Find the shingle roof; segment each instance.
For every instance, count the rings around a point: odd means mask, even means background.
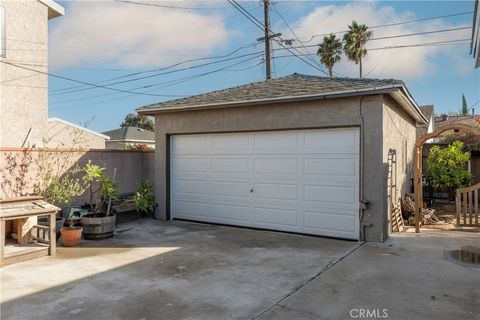
[[[416,129],[416,137],[420,137],[428,133],[429,124],[432,119],[433,114],[434,110],[434,106],[432,105],[426,105],[424,106],[420,106],[420,109],[425,116],[428,122],[425,124],[417,124]],[[433,129],[435,129],[434,126]]]
[[[155,141],[155,133],[151,131],[143,129],[136,127],[128,126],[130,127],[124,127],[102,133],[105,135],[109,136],[111,140],[115,140],[138,141]]]
[[[357,93],[382,89],[393,89],[403,87],[403,81],[391,79],[368,79],[346,78],[335,78],[331,79],[326,77],[315,76],[299,74],[294,73],[288,76],[262,81],[247,84],[234,87],[188,97],[147,105],[136,110],[141,113],[156,110],[175,108],[187,108],[202,107],[214,105],[229,105],[237,103],[243,103],[284,99],[292,99],[304,97],[336,94]]]

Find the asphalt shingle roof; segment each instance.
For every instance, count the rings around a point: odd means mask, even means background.
[[[391,79],[368,79],[346,78],[331,78],[299,74],[295,73],[288,76],[262,81],[247,84],[193,96],[153,104],[141,107],[137,111],[148,111],[148,109],[175,108],[175,107],[184,108],[202,106],[228,104],[233,104],[236,102],[245,102],[261,100],[271,100],[316,95],[325,95],[339,92],[352,93],[364,90],[365,91],[388,87],[395,88],[403,85],[403,81]]]
[[[432,118],[434,110],[434,106],[432,105],[427,105],[423,106],[420,106],[420,109],[425,116],[428,122],[425,124],[418,124],[416,128],[416,137],[420,137],[428,133],[429,122]]]
[[[128,126],[130,127],[124,127],[102,133],[105,135],[109,136],[111,140],[117,140],[150,141],[155,141],[155,133],[151,131],[143,129],[136,127]]]

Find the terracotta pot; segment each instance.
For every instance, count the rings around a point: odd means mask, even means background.
[[[70,247],[77,246],[79,245],[83,229],[82,227],[65,227],[60,230],[62,238],[63,238],[63,245],[66,247]]]

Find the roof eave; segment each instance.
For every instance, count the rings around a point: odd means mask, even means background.
[[[406,86],[402,85],[399,91],[393,92],[390,94],[394,100],[398,102],[402,107],[417,123],[422,124],[427,124],[428,120],[422,112],[420,108],[409,92]]]
[[[48,20],[61,16],[64,16],[65,14],[65,9],[60,5],[54,1],[52,0],[38,0],[46,6],[48,7]]]
[[[168,107],[153,106],[136,108],[136,111],[142,115],[154,115],[159,113],[184,111],[193,110],[199,110],[219,108],[230,107],[238,107],[279,103],[330,99],[334,98],[349,97],[363,95],[368,95],[388,93],[397,90],[404,85],[399,84],[395,85],[380,86],[373,89],[372,88],[358,89],[354,91],[350,90],[345,90],[327,93],[312,95],[292,96],[288,96],[277,98],[260,99],[243,101],[224,102],[211,104]]]

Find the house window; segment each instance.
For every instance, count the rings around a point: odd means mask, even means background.
[[[6,45],[5,18],[4,8],[0,6],[0,57],[5,57],[6,55]]]

